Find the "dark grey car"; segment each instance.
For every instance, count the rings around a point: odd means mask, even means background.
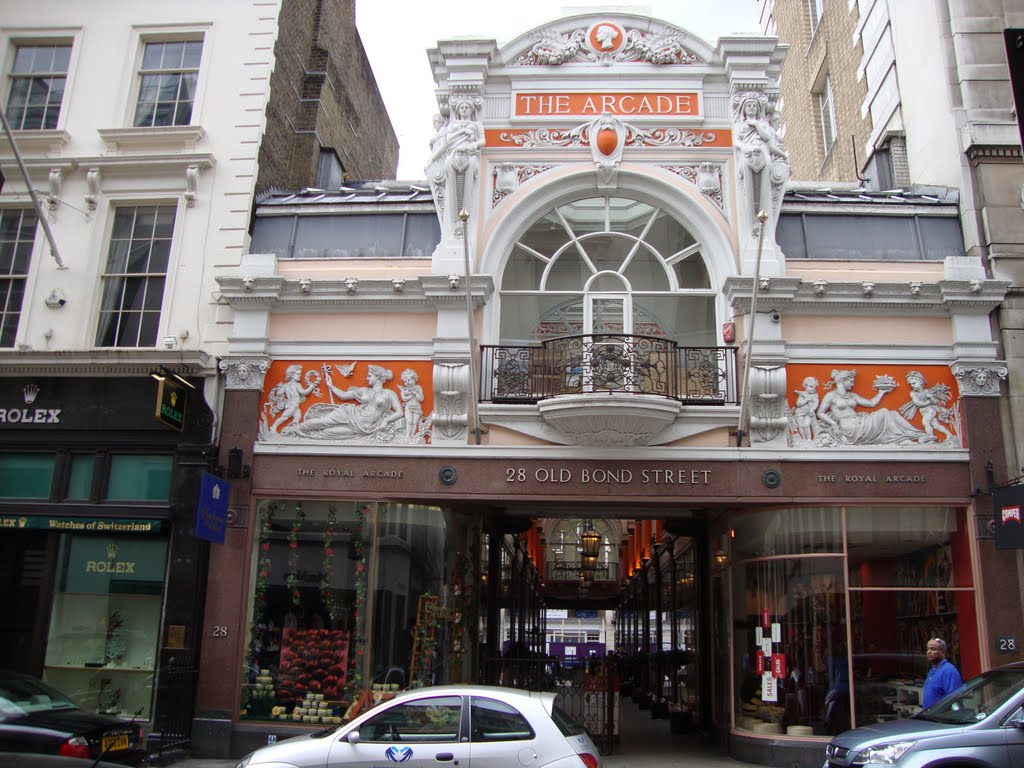
[[[870,766],[894,766],[898,768],[929,768],[961,766],[976,768],[1019,768],[1024,765],[1024,661],[990,670],[968,681],[963,687],[910,718],[867,725],[837,735],[827,746],[825,768],[858,768]]]

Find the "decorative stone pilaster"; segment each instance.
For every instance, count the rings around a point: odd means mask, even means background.
[[[433,372],[434,396],[434,411],[432,443],[436,445],[443,443],[465,443],[467,439],[469,417],[468,410],[470,383],[470,372],[468,362],[435,362]]]
[[[253,390],[262,391],[265,375],[270,366],[270,357],[258,357],[230,358],[219,361],[219,369],[226,374],[226,382],[225,389],[230,390]]]
[[[958,382],[961,396],[999,397],[1000,392],[999,381],[1008,379],[1008,368],[1001,362],[986,363],[956,364],[951,368]]]
[[[748,406],[750,410],[750,444],[776,443],[785,444],[785,434],[788,421],[788,408],[786,398],[786,370],[783,364],[754,364],[750,373],[750,398]]]

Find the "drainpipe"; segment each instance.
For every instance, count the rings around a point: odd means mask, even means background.
[[[765,223],[769,215],[762,209],[757,215],[757,219],[760,223],[758,246],[754,268],[753,285],[750,309],[750,322],[747,337],[747,350],[743,380],[740,393],[740,410],[737,428],[737,447],[742,447],[746,424],[749,423],[748,413],[749,387],[750,374],[759,285],[759,277],[765,229]]]

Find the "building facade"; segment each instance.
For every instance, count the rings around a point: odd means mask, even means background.
[[[235,272],[217,276],[218,291],[234,317],[221,365],[227,374],[221,449],[238,448],[247,470],[232,483],[233,523],[211,557],[204,635],[193,748],[225,756],[314,725],[337,722],[405,685],[461,680],[516,681],[515,662],[551,652],[547,609],[615,611],[614,646],[631,689],[707,726],[736,757],[779,765],[818,765],[825,740],[843,727],[911,711],[922,638],[939,633],[955,639],[953,657],[968,675],[1020,653],[999,654],[998,639],[1019,632],[1021,607],[1003,598],[1014,555],[993,547],[986,467],[1005,472],[999,386],[1008,375],[989,321],[1008,289],[966,252],[956,189],[837,194],[791,183],[791,149],[780,131],[780,73],[787,50],[775,37],[725,37],[714,48],[680,28],[632,14],[595,13],[564,18],[498,45],[491,39],[442,41],[430,53],[440,103],[425,184],[350,183],[336,190],[273,191],[257,201],[252,243]]]
[[[163,744],[187,738],[194,699],[209,542],[196,533],[202,475],[237,472],[232,456],[217,454],[223,385],[217,362],[231,324],[230,309],[214,294],[216,274],[236,270],[246,249],[261,139],[301,102],[284,78],[271,94],[270,83],[277,74],[274,42],[287,38],[289,67],[296,60],[309,79],[320,69],[336,76],[336,56],[318,55],[341,35],[359,97],[346,104],[353,117],[378,124],[373,152],[364,156],[353,146],[359,136],[321,134],[362,173],[394,175],[397,144],[354,34],[353,3],[186,3],[170,5],[101,2],[3,3],[0,25],[5,130],[0,146],[5,181],[0,200],[0,251],[5,265],[0,343],[0,472],[3,476],[0,584],[11,602],[1,638],[5,661],[54,684],[87,709],[138,717]],[[322,147],[305,136],[286,173],[268,167],[258,178],[264,185],[316,184]]]

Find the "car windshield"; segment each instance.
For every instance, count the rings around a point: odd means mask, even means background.
[[[33,712],[77,708],[74,704],[58,691],[33,678],[19,675],[0,676],[0,720],[9,719]]]
[[[1024,689],[1024,668],[1014,668],[987,672],[972,679],[957,691],[918,713],[915,717],[928,720],[953,724],[967,724],[983,720],[1007,700]]]

